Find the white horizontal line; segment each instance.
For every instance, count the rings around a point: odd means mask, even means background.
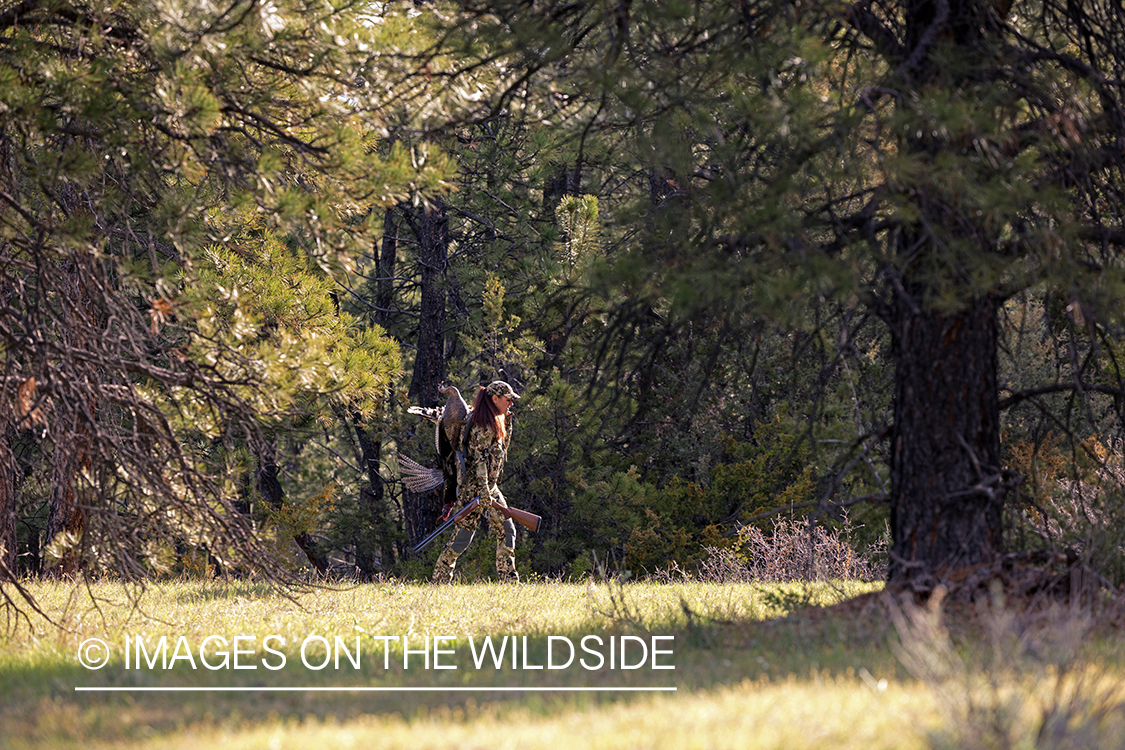
[[[677,691],[677,687],[478,687],[367,687],[363,686],[265,687],[99,687],[75,686],[75,692],[660,692]]]

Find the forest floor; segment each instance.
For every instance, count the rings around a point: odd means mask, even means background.
[[[9,622],[0,639],[0,748],[60,748],[427,748],[890,748],[1028,746],[1118,747],[1125,730],[1125,631],[1076,611],[1049,606],[1029,615],[999,605],[916,609],[881,593],[881,584],[837,582],[811,584],[595,583],[474,584],[439,587],[394,582],[312,590],[287,596],[260,584],[232,581],[151,583],[142,594],[108,581],[77,587],[61,582],[27,583],[43,614]]]

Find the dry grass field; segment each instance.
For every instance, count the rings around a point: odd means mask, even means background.
[[[253,583],[212,581],[151,584],[141,595],[109,582],[76,589],[64,583],[34,583],[30,588],[52,625],[38,615],[10,624],[0,648],[0,746],[15,748],[400,748],[727,748],[918,748],[943,745],[999,747],[1001,730],[1019,747],[1047,747],[1033,737],[1042,727],[1086,746],[1119,747],[1121,663],[1125,642],[1115,631],[1071,627],[1074,617],[1050,621],[1059,636],[1027,639],[1001,609],[976,636],[946,639],[932,612],[888,611],[874,584],[481,584],[446,587],[393,583],[305,591],[288,597]],[[983,717],[1000,729],[979,728],[974,717]]]

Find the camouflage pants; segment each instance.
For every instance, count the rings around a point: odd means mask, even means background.
[[[433,583],[448,583],[452,581],[456,561],[473,540],[479,523],[481,513],[487,513],[489,528],[496,541],[496,566],[498,575],[501,581],[518,582],[519,578],[514,559],[515,527],[513,521],[494,508],[487,507],[478,509],[456,524],[456,531],[446,544],[435,565],[432,578]],[[497,491],[493,498],[506,506],[503,496]]]

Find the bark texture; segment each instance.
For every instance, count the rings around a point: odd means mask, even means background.
[[[438,390],[445,374],[445,338],[444,334],[446,295],[444,279],[448,260],[449,224],[447,209],[443,202],[438,201],[423,211],[409,213],[405,216],[419,242],[418,263],[421,281],[420,296],[420,314],[416,354],[412,378],[408,394],[412,402],[424,406],[435,406],[445,399]],[[420,494],[404,491],[403,510],[406,532],[413,543],[418,541],[434,527],[441,512],[440,494],[433,492]]]
[[[953,314],[916,308],[912,298],[896,297],[892,335],[895,367],[891,515],[893,543],[890,580],[904,580],[988,561],[1001,547],[1002,511],[1005,488],[1001,470],[997,376],[998,323],[996,302],[991,296],[974,300],[964,309]]]
[[[427,407],[439,403],[440,394],[437,389],[444,376],[444,332],[446,295],[444,280],[448,254],[448,215],[444,203],[439,202],[411,216],[411,224],[419,243],[418,262],[421,280],[420,314],[416,357],[408,395],[413,402]]]
[[[375,318],[376,322],[385,328],[389,327],[395,294],[395,275],[399,239],[398,234],[400,226],[400,208],[395,205],[386,209],[384,219],[384,231],[377,260],[377,276],[375,305],[376,309]]]

